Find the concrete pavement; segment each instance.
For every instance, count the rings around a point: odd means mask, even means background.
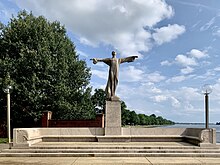
[[[1,143],[0,146],[0,152],[4,149],[5,149],[9,148],[9,144],[3,143]]]
[[[220,158],[213,158],[193,157],[194,158],[186,157],[0,157],[0,165],[68,165],[99,164],[103,164],[101,165],[110,164],[118,165],[131,164],[129,165],[136,164],[140,164],[159,165],[161,164],[166,165],[179,164],[196,165],[203,164],[214,165],[219,165],[220,163]]]

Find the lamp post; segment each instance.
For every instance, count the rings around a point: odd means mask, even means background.
[[[7,94],[7,127],[8,139],[9,143],[9,147],[10,149],[12,145],[11,140],[11,134],[10,129],[11,131],[10,126],[10,94],[12,90],[12,86],[8,85],[4,88],[3,87],[3,91]]]
[[[202,86],[202,92],[205,96],[205,128],[208,129],[209,127],[209,103],[208,96],[212,91],[212,86],[208,84],[206,84]]]

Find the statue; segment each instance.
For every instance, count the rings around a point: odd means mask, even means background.
[[[134,58],[138,58],[138,56],[132,56],[125,58],[121,58],[117,59],[116,56],[116,52],[114,51],[112,51],[112,58],[99,59],[97,58],[89,59],[94,61],[93,62],[95,65],[98,62],[103,62],[109,66],[109,72],[108,79],[105,91],[107,96],[107,100],[111,100],[111,101],[115,100],[119,100],[119,99],[115,94],[116,89],[118,82],[119,66],[121,63],[128,62],[132,62],[136,59]]]

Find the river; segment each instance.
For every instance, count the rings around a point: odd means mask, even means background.
[[[176,128],[203,128],[206,126],[203,124],[176,124],[174,125],[165,126],[163,127]],[[209,128],[215,128],[216,130],[216,142],[219,143],[220,143],[220,125],[211,124],[210,123]]]

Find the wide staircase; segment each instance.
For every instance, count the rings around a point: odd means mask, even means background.
[[[185,157],[220,157],[220,146],[218,145],[213,148],[203,148],[184,142],[42,142],[35,144],[28,148],[19,148],[5,149],[0,153],[0,157],[180,157],[178,156]]]

